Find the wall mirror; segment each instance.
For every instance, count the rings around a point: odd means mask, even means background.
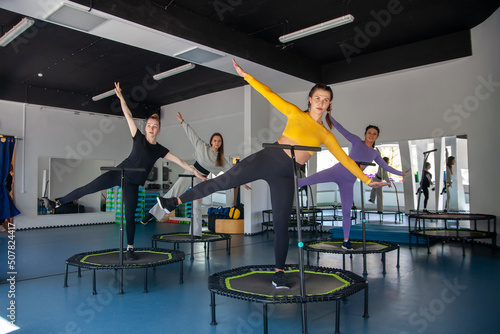
[[[71,160],[63,158],[47,157],[38,157],[38,179],[37,206],[39,215],[48,214],[48,213],[41,200],[42,197],[47,197],[53,199],[64,196],[75,189],[84,185],[103,173],[100,168],[104,166],[115,166],[115,160],[97,159],[91,159]],[[76,203],[64,205],[53,212],[56,214],[81,213],[86,213],[105,212],[106,200],[106,189],[104,191],[88,195],[81,198]]]

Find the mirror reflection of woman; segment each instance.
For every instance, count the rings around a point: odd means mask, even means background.
[[[446,199],[445,210],[443,211],[448,212],[449,210],[449,205],[451,196],[450,189],[452,186],[452,175],[454,175],[453,169],[453,165],[455,165],[456,161],[455,156],[451,156],[447,158],[446,165],[446,172],[445,181],[447,198]]]
[[[157,113],[147,117],[145,128],[146,136],[138,129],[131,113],[122,94],[119,83],[115,83],[115,92],[120,101],[122,110],[128,125],[133,141],[132,150],[128,157],[117,166],[119,167],[130,168],[144,168],[144,171],[125,171],[124,185],[122,192],[122,200],[125,205],[125,214],[127,241],[127,248],[126,259],[133,262],[137,257],[134,252],[135,220],[135,213],[137,206],[139,187],[144,184],[150,172],[156,161],[160,158],[164,158],[173,162],[185,169],[190,171],[199,178],[203,180],[206,179],[185,162],[172,153],[168,149],[157,142],[157,136],[160,132],[160,119]],[[62,205],[76,200],[86,195],[121,185],[121,171],[115,170],[111,170],[101,175],[86,185],[77,189],[62,197],[52,200],[47,198],[43,198],[46,207],[49,212]]]

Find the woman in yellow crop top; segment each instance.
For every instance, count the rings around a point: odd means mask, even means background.
[[[294,181],[294,173],[291,167],[291,155],[290,150],[280,150],[266,148],[245,158],[222,175],[216,178],[203,182],[189,190],[179,197],[165,198],[158,197],[158,201],[163,210],[169,212],[175,209],[177,205],[201,198],[217,191],[233,188],[262,178],[269,184],[273,211],[273,225],[275,233],[274,249],[275,253],[276,270],[272,282],[276,288],[287,288],[284,270],[289,241],[288,230],[288,221],[292,208],[295,188]],[[284,131],[277,142],[281,144],[311,146],[317,147],[324,144],[333,155],[352,173],[368,185],[376,188],[386,185],[386,183],[374,182],[366,176],[353,160],[341,149],[334,136],[323,124],[322,119],[324,113],[331,110],[332,91],[330,87],[322,84],[314,85],[309,94],[309,107],[306,113],[294,105],[284,100],[267,87],[248,74],[233,60],[236,72],[246,80],[249,84],[266,98],[274,107],[287,116],[288,120]],[[313,152],[301,151],[296,151],[296,162],[302,165],[310,158]],[[331,122],[328,116],[327,123]]]

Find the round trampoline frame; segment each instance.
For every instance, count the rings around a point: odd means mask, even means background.
[[[462,245],[463,256],[465,256],[465,242],[477,239],[491,239],[494,250],[496,247],[496,216],[488,214],[462,213],[413,213],[409,215],[409,248],[412,249],[412,235],[416,237],[416,243],[419,247],[419,237],[425,238],[427,246],[427,253],[431,255],[430,248],[430,240],[457,241],[461,241]],[[426,220],[439,220],[444,221],[444,228],[426,228]],[[477,221],[487,221],[487,231],[481,231],[477,229]],[[460,221],[470,221],[474,226],[468,229],[464,228],[460,229],[459,224]],[[456,228],[448,228],[448,222],[456,222]],[[415,220],[412,230],[411,218]],[[490,228],[493,221],[493,232]]]
[[[93,295],[97,294],[96,287],[96,270],[106,270],[113,269],[121,271],[121,277],[123,277],[123,270],[130,269],[145,269],[144,276],[144,293],[148,293],[147,284],[147,274],[148,268],[154,268],[165,265],[180,262],[180,279],[179,284],[183,284],[183,261],[185,257],[184,253],[180,251],[157,248],[138,248],[134,249],[136,255],[146,252],[153,253],[160,253],[169,254],[169,258],[165,259],[161,259],[153,261],[141,262],[140,255],[136,261],[128,261],[121,264],[119,260],[120,249],[114,248],[115,249],[110,249],[87,252],[76,254],[66,260],[66,267],[65,271],[64,288],[68,287],[68,272],[69,266],[73,266],[78,267],[78,277],[82,277],[81,272],[81,268],[89,269],[93,269]],[[116,253],[116,263],[99,264],[97,261],[93,262],[88,261],[89,257],[96,255],[108,255],[111,253]],[[119,294],[124,294],[121,282],[120,281]]]
[[[268,333],[268,323],[267,308],[269,304],[304,304],[314,302],[336,301],[335,329],[335,333],[340,333],[339,329],[340,313],[340,300],[352,295],[364,289],[364,312],[363,317],[368,318],[368,282],[363,278],[351,272],[341,269],[310,266],[304,266],[304,270],[307,275],[324,275],[335,276],[335,278],[349,285],[341,287],[329,292],[313,295],[305,295],[303,298],[300,291],[295,290],[297,294],[291,295],[285,295],[291,290],[275,290],[284,293],[283,295],[266,295],[237,290],[232,289],[229,282],[230,279],[249,274],[267,274],[272,275],[275,269],[275,265],[257,265],[240,267],[209,275],[208,284],[211,296],[211,302],[212,318],[211,325],[217,325],[216,319],[215,302],[215,294],[237,299],[263,304],[263,315],[264,333]],[[301,266],[297,265],[287,265],[284,271],[288,273],[291,271],[298,272]],[[268,284],[271,285],[271,279]]]
[[[206,259],[209,259],[210,245],[211,242],[226,241],[226,254],[230,256],[231,239],[231,235],[222,233],[214,233],[208,232],[202,233],[201,239],[193,238],[189,233],[179,232],[172,232],[174,233],[156,234],[152,236],[152,247],[156,249],[158,242],[173,243],[174,245],[174,250],[179,250],[179,243],[191,243],[191,259],[194,259],[194,243],[204,243],[204,247],[206,251]]]
[[[340,246],[337,248],[325,248],[313,247],[316,245],[328,243],[342,244],[343,239],[339,238],[332,238],[325,240],[318,240],[306,242],[304,244],[304,249],[307,253],[307,264],[310,265],[309,256],[309,252],[317,252],[317,260],[319,260],[319,253],[323,253],[342,254],[343,262],[343,268],[345,271],[345,255],[351,255],[360,254],[362,254],[364,259],[363,264],[364,266],[363,271],[363,275],[367,275],[366,264],[366,254],[381,254],[382,258],[383,269],[382,273],[386,275],[386,253],[397,250],[397,263],[396,268],[400,268],[400,246],[395,243],[385,241],[371,240],[365,240],[365,245],[376,244],[381,245],[386,247],[379,249],[370,249],[361,247],[359,250],[355,249],[351,251],[342,249]],[[349,239],[355,246],[358,244],[363,244],[363,240],[359,239]]]

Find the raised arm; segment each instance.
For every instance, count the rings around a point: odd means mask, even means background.
[[[185,121],[180,113],[177,113],[177,118],[181,123],[185,132],[193,146],[197,149],[206,145],[207,145]]]
[[[334,128],[338,130],[347,140],[353,144],[354,144],[354,142],[362,140],[361,138],[353,134],[347,130],[330,115],[332,114],[329,114],[330,118],[332,121],[334,125]]]
[[[250,75],[241,68],[233,58],[233,64],[235,68],[237,73],[242,77],[257,91],[262,95],[276,108],[282,113],[286,115],[299,110],[296,106],[290,103],[283,99],[277,94],[273,92],[270,88],[257,80]]]
[[[136,124],[132,116],[132,114],[126,103],[121,91],[119,82],[115,82],[115,92],[117,96],[120,100],[122,110],[128,124],[132,137],[134,137],[138,129]]]
[[[197,171],[189,165],[183,160],[173,154],[174,153],[169,152],[164,158],[170,161],[175,163],[184,169],[191,172],[198,178],[203,181],[207,178],[203,176]]]

